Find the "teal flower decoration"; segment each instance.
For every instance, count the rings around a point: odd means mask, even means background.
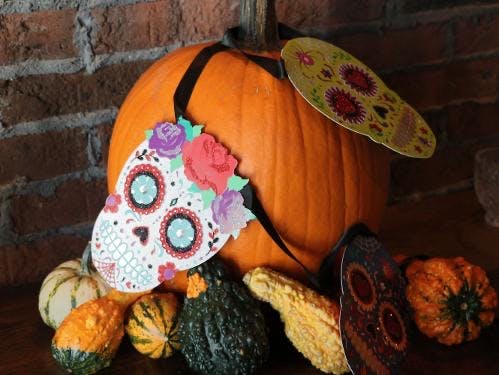
[[[131,185],[131,192],[134,199],[138,204],[145,205],[149,205],[153,202],[156,197],[158,193],[156,183],[153,177],[147,174],[143,174],[134,179]]]

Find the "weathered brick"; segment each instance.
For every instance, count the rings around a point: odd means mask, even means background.
[[[498,0],[405,0],[401,7],[403,11],[408,12],[415,12],[449,8],[457,6],[469,5],[476,4],[483,4],[494,3]]]
[[[70,113],[107,108],[111,106],[119,106],[134,83],[141,74],[152,62],[148,61],[141,61],[132,63],[112,65],[100,69],[91,75],[82,73],[61,75],[53,74],[38,76],[32,76],[20,78],[14,81],[0,81],[0,106],[3,107],[2,122],[7,126],[13,125],[19,122],[36,120],[46,117]]]
[[[0,15],[0,65],[5,65],[29,59],[42,59],[72,57],[76,56],[77,51],[73,43],[74,25],[75,10],[69,9],[65,10],[36,12],[32,13]]]
[[[164,0],[105,8],[96,8],[91,12],[98,27],[93,29],[93,41],[96,53],[108,53],[116,51],[125,51],[171,45],[177,36],[180,20],[180,8],[177,0]]]
[[[387,30],[377,33],[360,33],[334,38],[333,43],[349,52],[374,69],[383,69],[397,67],[404,67],[419,64],[425,64],[440,61],[445,57],[446,43],[446,24],[428,24],[409,29]]]
[[[0,245],[0,286],[7,286],[27,284],[41,281],[51,270],[61,263],[72,258],[80,257],[89,239],[73,236],[61,235],[26,243],[19,245]]]
[[[38,180],[86,168],[88,163],[86,155],[86,146],[87,142],[85,132],[80,129],[71,129],[57,132],[49,132],[41,134],[27,135],[0,140],[0,148],[2,152],[2,157],[0,157],[0,184],[7,183],[12,180],[17,176],[25,176],[30,180]]]
[[[475,53],[486,52],[499,51],[499,14],[489,14],[458,20],[455,25],[455,53],[458,55],[467,55]]]
[[[472,139],[495,136],[499,136],[499,103],[482,104],[469,102],[456,106],[448,107],[448,136],[450,141],[457,143]]]
[[[330,27],[338,24],[365,21],[369,21],[380,18],[383,15],[385,0],[362,0],[358,1],[344,0],[304,0],[298,1],[276,0],[276,9],[279,20],[296,27]]]
[[[99,165],[105,168],[107,167],[109,148],[113,128],[113,124],[108,124],[100,125],[97,131],[97,135],[99,138],[101,145],[101,160],[99,161]]]
[[[239,16],[239,0],[207,0],[201,1],[189,0],[181,2],[181,18],[182,22],[179,26],[179,33],[181,41],[192,42],[202,41],[208,39],[217,39],[221,38],[225,30],[238,24]]]
[[[52,196],[46,197],[37,194],[33,194],[25,196],[17,196],[12,199],[11,210],[11,215],[15,232],[22,235],[65,226],[93,221],[95,220],[98,214],[103,207],[107,193],[105,178],[93,181],[87,181],[74,180],[68,181],[57,188]]]
[[[476,60],[453,62],[447,65],[419,69],[411,72],[403,71],[384,76],[384,80],[390,88],[399,93],[401,97],[420,110],[447,105],[456,102],[478,99],[485,100],[495,100],[498,93],[499,67],[499,58],[493,57]]]
[[[398,158],[392,162],[391,171],[391,193],[393,198],[400,198],[412,194],[434,190],[458,183],[462,181],[473,177],[474,160],[474,156],[477,151],[482,148],[495,146],[499,146],[499,139],[491,139],[477,142],[454,146],[449,144],[441,148],[430,159],[422,159]]]

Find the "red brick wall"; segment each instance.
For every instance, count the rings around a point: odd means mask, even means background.
[[[6,0],[0,9],[0,286],[38,281],[54,266],[66,259],[80,254],[91,233],[92,224],[105,198],[105,160],[113,121],[126,94],[140,74],[157,58],[182,45],[218,38],[224,29],[237,23],[239,0],[172,0],[150,1],[124,0]],[[499,144],[499,1],[474,0],[277,0],[279,18],[290,25],[332,41],[356,55],[378,71],[392,87],[424,114],[437,135],[439,145],[434,157],[427,161],[393,157],[391,204],[472,188],[472,161],[475,150],[486,145]]]

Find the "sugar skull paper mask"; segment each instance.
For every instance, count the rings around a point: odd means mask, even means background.
[[[393,150],[404,155],[419,158],[429,158],[433,153],[437,142],[431,130],[422,117],[393,91],[389,89],[377,75],[365,65],[347,52],[329,43],[313,38],[297,38],[289,40],[281,52],[289,78],[297,90],[311,105],[336,123],[353,131],[367,136],[376,142],[381,143]]]
[[[365,235],[356,236],[346,248],[343,256],[341,268],[341,284],[342,288],[340,322],[341,332],[343,345],[350,369],[355,374],[386,374],[397,373],[397,369],[407,353],[408,349],[409,311],[405,296],[405,282],[398,267],[375,236]]]
[[[129,157],[121,172],[114,192],[107,198],[105,206],[99,215],[95,224],[92,239],[92,257],[95,267],[112,287],[125,292],[136,292],[153,288],[165,280],[172,279],[177,271],[191,268],[207,260],[218,252],[232,234],[235,238],[254,216],[243,204],[243,198],[240,191],[249,181],[233,174],[238,162],[224,146],[216,142],[213,136],[201,132],[202,126],[192,124],[181,117],[176,125],[168,122],[158,123],[154,129],[146,132],[146,138]]]

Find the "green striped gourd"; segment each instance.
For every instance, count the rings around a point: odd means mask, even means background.
[[[67,261],[61,264],[48,274],[42,284],[39,295],[39,311],[43,321],[49,326],[56,330],[72,309],[90,300],[96,299],[107,294],[110,288],[97,272],[90,268],[90,245],[88,245],[84,252],[82,260],[78,259]]]
[[[129,316],[125,327],[131,342],[136,349],[141,353],[151,358],[165,358],[169,357],[176,351],[180,349],[178,334],[178,326],[177,321],[179,306],[177,299],[173,293],[153,293],[140,298],[131,306]]]

